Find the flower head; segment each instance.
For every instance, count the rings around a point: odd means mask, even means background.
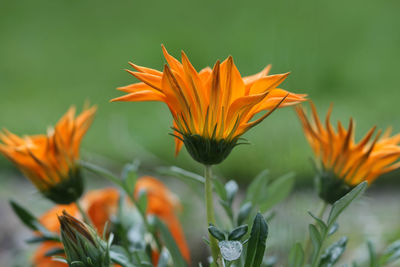
[[[322,124],[317,113],[315,106],[311,103],[313,121],[311,122],[306,116],[302,107],[297,107],[296,110],[302,124],[306,137],[312,148],[316,157],[319,171],[317,178],[320,196],[329,203],[333,203],[344,195],[361,182],[366,181],[370,184],[381,175],[400,167],[400,162],[395,163],[400,157],[400,134],[390,137],[390,128],[385,132],[381,138],[381,130],[373,137],[376,127],[371,128],[364,137],[357,143],[354,140],[354,133],[355,129],[354,122],[351,118],[347,131],[342,123],[338,121],[337,132],[330,123],[331,107],[329,110],[326,117],[325,125]]]
[[[182,63],[169,54],[163,46],[164,55],[167,62],[162,72],[130,63],[136,71],[127,71],[142,82],[122,87],[118,89],[129,94],[114,99],[111,101],[158,101],[166,103],[169,108],[174,120],[173,125],[177,154],[183,144],[194,159],[206,165],[216,164],[224,160],[238,143],[240,136],[266,118],[277,108],[295,104],[305,100],[303,95],[290,93],[277,87],[289,74],[268,75],[270,65],[259,73],[248,77],[242,77],[235,65],[232,57],[228,57],[225,61],[216,63],[212,69],[208,67],[197,73],[184,52],[182,52]],[[262,116],[253,120],[254,116],[261,112],[265,112]]]
[[[64,210],[62,215],[57,217],[60,223],[61,238],[66,256],[67,261],[72,267],[72,262],[76,264],[80,262],[82,266],[105,267],[110,267],[110,258],[107,244],[97,235],[96,231],[86,224],[70,215]]]
[[[85,110],[75,118],[75,108],[71,107],[65,115],[60,120],[54,128],[50,128],[47,135],[40,135],[20,137],[6,130],[0,133],[0,153],[12,161],[37,188],[45,196],[55,202],[61,204],[67,204],[76,200],[83,193],[83,183],[77,161],[79,158],[79,148],[81,140],[88,129],[93,119],[97,107],[92,107]]]

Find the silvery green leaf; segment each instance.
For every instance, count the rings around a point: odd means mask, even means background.
[[[249,216],[251,212],[252,208],[252,206],[251,202],[245,202],[247,203],[243,204],[239,210],[237,221],[238,225],[240,225],[244,222],[246,221]]]
[[[238,190],[238,186],[236,182],[232,180],[230,180],[224,185],[227,195],[227,199],[230,205],[232,203],[233,199],[236,194]]]
[[[336,222],[329,228],[328,235],[329,236],[330,236],[334,234],[338,229],[339,228],[339,224]]]
[[[170,260],[170,256],[171,257],[167,249],[165,248],[163,248],[160,255],[158,262],[157,267],[167,267]]]
[[[394,242],[387,247],[384,252],[384,255],[381,257],[380,262],[382,265],[385,264],[391,263],[399,259],[400,259],[400,240],[398,240]]]
[[[241,255],[243,248],[242,244],[238,241],[222,241],[218,243],[222,257],[226,260],[229,261],[233,261],[238,259]]]
[[[340,256],[342,255],[346,248],[347,242],[348,241],[347,237],[342,237],[339,241],[333,244],[325,250],[324,254],[321,256],[320,267],[333,267],[335,263],[339,260]]]

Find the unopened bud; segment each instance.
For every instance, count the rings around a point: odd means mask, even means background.
[[[62,215],[58,217],[60,222],[61,230],[61,239],[64,246],[67,261],[70,266],[75,266],[96,267],[110,267],[110,258],[107,244],[97,235],[95,230],[88,225],[76,219],[64,211]]]

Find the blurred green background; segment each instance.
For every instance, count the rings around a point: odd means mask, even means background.
[[[232,55],[242,75],[248,75],[258,72],[269,63],[273,64],[272,73],[293,72],[281,87],[297,93],[307,93],[316,104],[321,114],[325,113],[330,103],[334,103],[333,120],[342,119],[346,125],[350,116],[356,118],[358,138],[376,123],[380,127],[393,126],[395,131],[400,131],[398,105],[400,83],[398,77],[400,54],[400,20],[398,14],[400,2],[395,0],[381,1],[356,0],[352,1],[151,1],[14,1],[2,0],[0,6],[0,125],[18,134],[30,134],[43,133],[49,125],[53,125],[72,104],[81,107],[86,99],[99,106],[97,117],[83,144],[83,150],[98,154],[116,162],[124,162],[139,157],[148,166],[173,164],[193,170],[200,170],[200,166],[192,161],[185,150],[175,159],[173,140],[169,135],[172,117],[162,103],[109,103],[109,99],[122,95],[114,88],[135,82],[134,78],[124,71],[129,61],[158,69],[165,63],[160,46],[163,42],[173,56],[180,57],[180,50],[185,50],[196,69],[215,64],[216,60]],[[236,147],[231,156],[217,170],[222,176],[244,180],[249,179],[263,169],[268,168],[276,175],[293,170],[301,177],[308,178],[313,174],[310,162],[311,152],[292,108],[286,108],[278,111],[256,128],[245,135],[252,145]],[[1,168],[12,168],[11,164],[1,157],[0,164]]]
[[[89,160],[100,160],[116,170],[124,163],[136,157],[143,162],[143,172],[153,173],[156,166],[175,165],[201,173],[201,166],[193,161],[184,149],[175,159],[173,138],[168,135],[172,121],[167,108],[162,103],[109,103],[110,99],[122,95],[114,88],[136,82],[134,78],[124,71],[129,61],[160,70],[164,63],[160,45],[164,44],[172,55],[180,58],[180,50],[184,50],[198,70],[232,54],[242,76],[258,72],[268,64],[273,64],[272,73],[292,72],[281,87],[296,93],[306,93],[313,100],[321,114],[325,114],[330,103],[334,103],[333,122],[340,118],[346,125],[350,117],[354,117],[357,123],[356,138],[358,139],[374,125],[383,128],[393,125],[394,132],[400,132],[399,110],[400,88],[399,74],[400,50],[400,2],[396,0],[375,1],[371,0],[335,1],[320,0],[242,1],[136,1],[16,0],[1,0],[0,5],[0,126],[21,135],[43,133],[61,117],[72,103],[80,108],[86,100],[99,107],[97,116],[82,145],[83,157]],[[274,177],[294,170],[300,183],[311,183],[313,173],[310,161],[312,154],[293,109],[285,108],[278,111],[244,136],[252,144],[236,147],[230,157],[214,170],[222,177],[236,179],[245,183],[262,170],[268,168]],[[9,249],[13,247],[24,248],[21,244],[26,237],[8,208],[6,199],[18,194],[26,203],[41,197],[32,194],[22,195],[33,188],[27,183],[13,178],[21,176],[4,157],[0,157],[0,182],[7,181],[0,191],[3,226],[0,232],[0,247]],[[398,206],[386,203],[398,203],[398,192],[380,188],[345,228],[345,233],[353,234],[355,228],[376,238],[390,231],[389,222],[398,222]],[[285,211],[272,227],[272,244],[279,239],[287,245],[304,232],[307,218],[304,214],[316,200],[309,190],[293,196],[290,201],[281,206]],[[189,231],[202,214],[193,215],[189,210],[185,216],[185,227],[193,248],[203,247],[200,235]],[[185,201],[192,198],[185,188],[178,190]],[[396,173],[377,182],[397,182]],[[358,219],[370,222],[364,229],[360,229]],[[293,216],[300,219],[302,225],[293,225]],[[14,254],[7,254],[9,259],[15,259]],[[44,205],[36,205],[39,210]]]

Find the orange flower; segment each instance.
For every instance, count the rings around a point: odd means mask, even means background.
[[[47,135],[40,135],[19,137],[6,130],[0,133],[0,152],[14,163],[24,174],[38,189],[46,197],[59,204],[67,204],[76,200],[83,193],[83,184],[77,162],[79,158],[79,148],[81,140],[88,129],[93,119],[97,107],[92,107],[85,110],[75,118],[75,108],[71,107],[54,128],[49,130]]]
[[[182,63],[170,55],[162,45],[165,58],[168,63],[162,72],[129,63],[137,71],[127,71],[142,82],[119,88],[118,89],[129,94],[114,99],[111,101],[158,101],[166,103],[169,108],[174,120],[174,132],[177,154],[183,144],[195,160],[208,165],[216,164],[225,159],[237,143],[240,136],[266,118],[277,108],[295,104],[305,100],[305,95],[291,93],[277,87],[289,74],[268,75],[270,65],[261,72],[252,76],[242,78],[231,56],[221,63],[217,61],[212,70],[208,67],[198,72],[194,69],[186,55],[182,51]],[[266,113],[257,119],[253,120],[254,115],[264,111]]]
[[[371,140],[376,128],[374,127],[364,136],[358,144],[354,140],[354,123],[351,118],[347,131],[339,121],[337,132],[332,126],[330,122],[331,108],[326,115],[325,127],[320,121],[315,106],[311,103],[313,122],[309,121],[304,112],[302,107],[297,107],[296,110],[302,124],[306,137],[312,148],[320,166],[320,195],[329,202],[333,202],[339,198],[361,182],[366,181],[370,184],[381,175],[400,167],[400,162],[395,163],[400,157],[400,134],[390,137],[390,128],[380,137],[381,131]]]
[[[189,261],[190,257],[189,251],[187,246],[181,226],[175,214],[175,207],[180,204],[175,195],[166,188],[161,182],[154,178],[146,176],[138,179],[136,185],[135,192],[142,190],[146,190],[148,198],[148,214],[154,214],[166,223],[181,250],[182,255]],[[119,199],[119,191],[110,187],[105,189],[89,191],[82,199],[82,205],[84,209],[93,223],[99,235],[102,235],[106,223],[112,215],[116,213]],[[57,217],[64,210],[72,216],[81,219],[79,212],[75,204],[67,205],[59,205],[50,210],[41,217],[40,221],[48,230],[59,233],[60,231],[60,225]],[[54,266],[59,265],[49,265],[55,262],[50,258],[43,255],[52,248],[62,247],[61,243],[53,242],[44,242],[35,253],[33,261],[35,266],[39,267]],[[56,262],[62,266],[66,266],[66,264]]]
[[[190,253],[184,235],[182,228],[177,217],[175,213],[176,208],[180,206],[179,200],[163,183],[158,180],[154,178],[149,176],[145,176],[138,180],[136,185],[135,192],[136,198],[141,190],[145,190],[148,199],[147,214],[152,214],[158,217],[166,224],[175,240],[183,256],[187,262],[190,262]]]

